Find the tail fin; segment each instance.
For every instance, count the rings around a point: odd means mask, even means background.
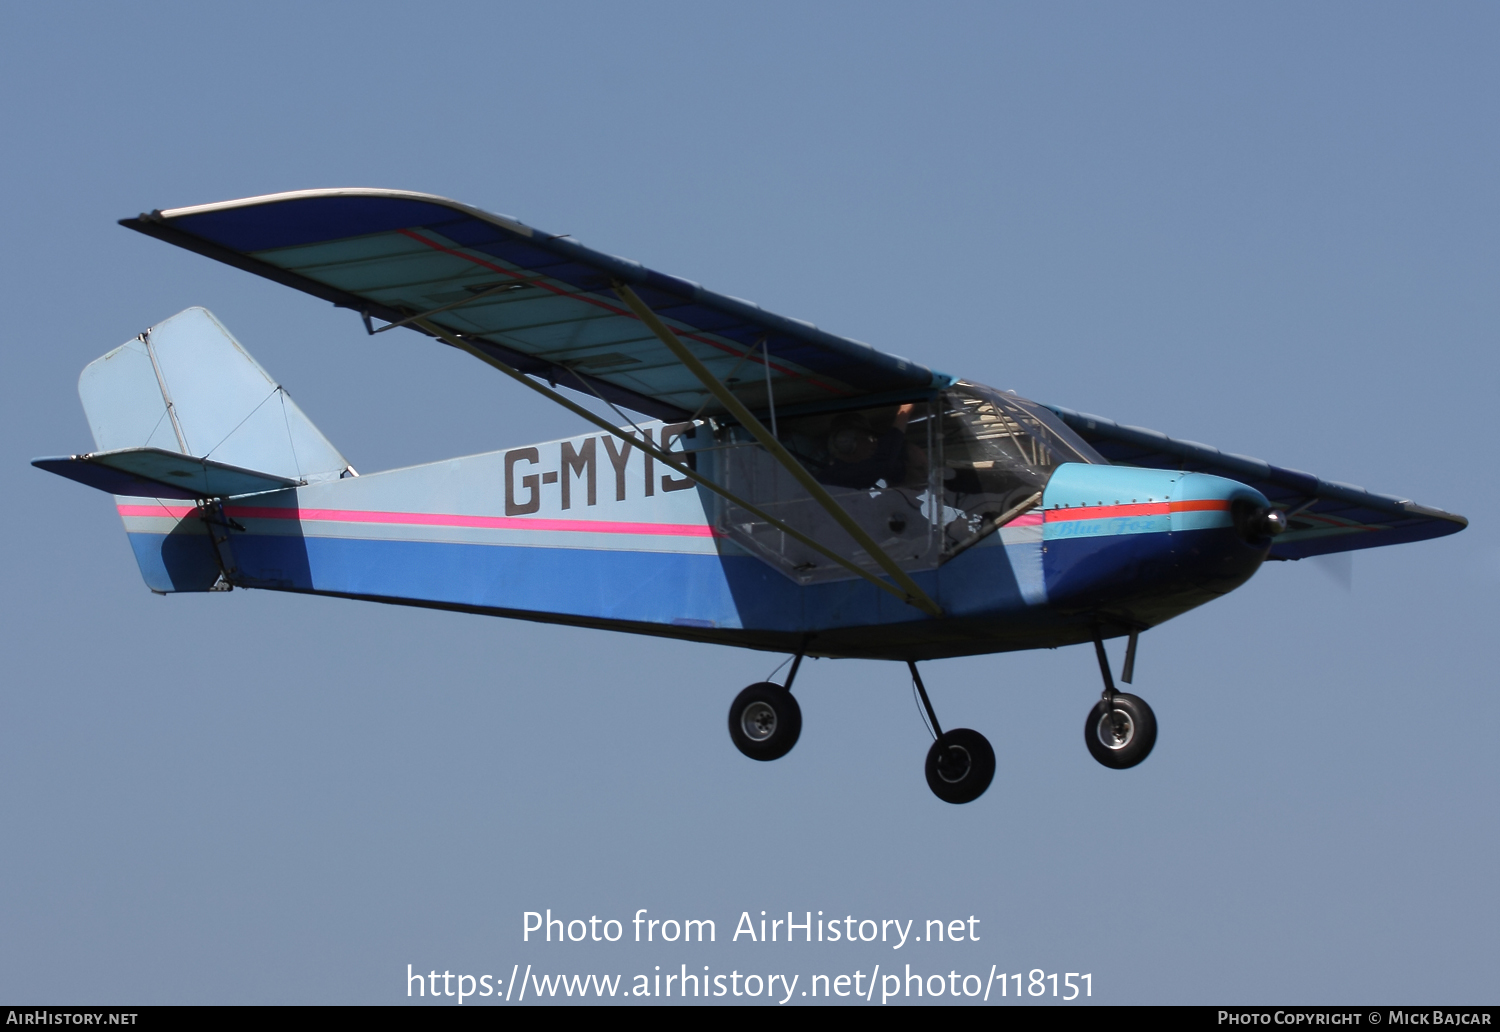
[[[144,577],[154,592],[227,589],[236,579],[227,522],[216,499],[289,488],[358,474],[285,392],[206,309],[190,307],[88,365],[80,376],[79,391],[98,451],[90,454],[35,460],[36,466],[114,493]],[[168,506],[162,499],[198,499],[198,507]]]
[[[287,394],[206,309],[190,307],[88,365],[80,377],[79,392],[99,451],[152,447],[304,483],[333,479],[352,474],[349,463],[310,421]]]

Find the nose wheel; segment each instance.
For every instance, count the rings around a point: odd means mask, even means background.
[[[1157,728],[1153,711],[1144,700],[1130,693],[1114,693],[1111,698],[1102,698],[1089,714],[1085,727],[1085,740],[1090,753],[1101,765],[1116,769],[1125,769],[1137,765],[1149,755],[1155,743]]]
[[[1100,632],[1097,626],[1094,631],[1094,645],[1105,687],[1103,695],[1090,712],[1085,725],[1085,742],[1090,753],[1097,762],[1113,769],[1127,769],[1140,763],[1152,752],[1157,736],[1157,723],[1151,707],[1138,696],[1116,690]],[[1131,630],[1122,680],[1128,683],[1132,679],[1138,632]]]

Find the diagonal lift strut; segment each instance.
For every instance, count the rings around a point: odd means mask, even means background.
[[[614,281],[613,288],[629,308],[661,341],[668,349],[798,482],[808,493],[901,588],[907,603],[933,616],[942,616],[942,610],[916,583],[837,502],[828,492],[785,448],[780,442],[750,411],[692,352],[662,320],[624,282]]]

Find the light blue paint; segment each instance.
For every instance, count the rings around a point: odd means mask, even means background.
[[[1044,508],[1131,504],[1167,501],[1173,497],[1174,484],[1186,475],[1180,472],[1119,466],[1108,466],[1067,463],[1057,467],[1047,485],[1042,502]]]
[[[79,392],[99,451],[149,446],[300,481],[337,479],[350,464],[313,425],[291,398],[206,309],[194,307],[180,312],[87,366],[79,378]]]
[[[1043,545],[1038,541],[1003,546],[1019,593],[1028,606],[1039,606],[1047,604],[1047,595],[1043,562]]]

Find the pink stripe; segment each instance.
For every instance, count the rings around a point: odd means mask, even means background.
[[[117,510],[121,516],[152,517],[182,519],[194,512],[194,508],[190,506],[171,506],[163,504],[157,505],[118,505]]]
[[[1044,517],[1042,512],[1033,510],[1017,517],[1005,524],[1006,527],[1012,527],[1038,525],[1044,523]]]
[[[465,515],[245,506],[228,505],[225,511],[228,516],[249,519],[297,520],[301,522],[332,522],[429,526],[442,526],[535,531],[601,533],[661,536],[715,537],[714,529],[706,525],[477,516]],[[184,518],[194,511],[191,507],[122,505],[118,507],[121,516],[138,516]]]

